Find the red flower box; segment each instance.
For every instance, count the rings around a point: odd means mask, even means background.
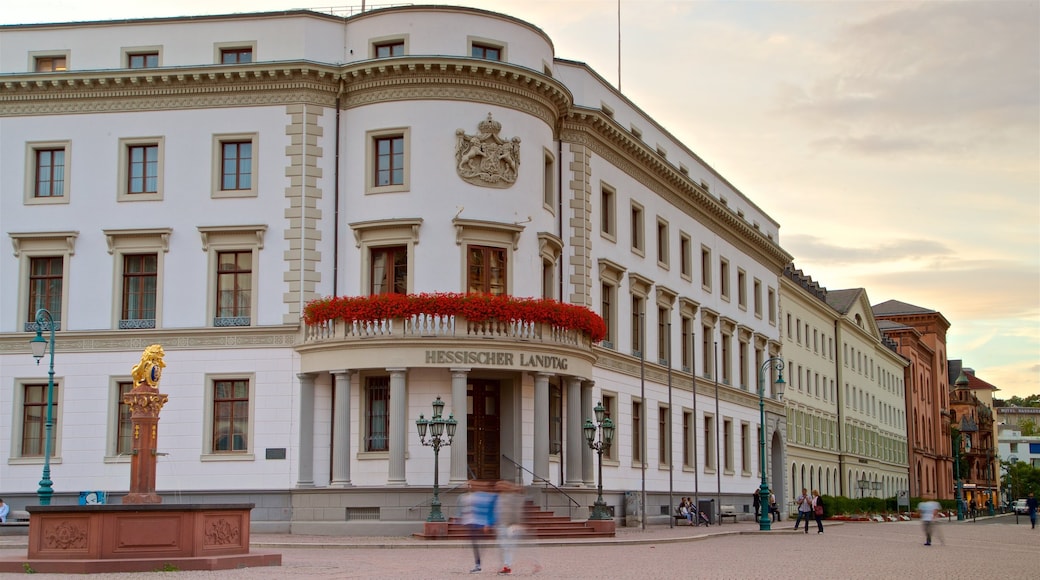
[[[385,294],[366,296],[342,296],[317,299],[307,303],[304,312],[304,322],[308,325],[316,325],[332,320],[342,320],[347,322],[405,318],[421,314],[446,316],[455,315],[463,317],[472,322],[482,322],[492,320],[535,322],[580,331],[588,335],[593,342],[600,342],[606,335],[606,327],[602,318],[586,307],[564,303],[550,299],[518,298],[503,295],[444,293],[422,293],[413,295]]]

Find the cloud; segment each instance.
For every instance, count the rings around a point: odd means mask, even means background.
[[[920,152],[931,154],[973,150],[987,143],[1008,143],[1030,138],[1035,151],[1036,128],[1040,123],[1040,53],[1037,49],[1040,14],[1040,4],[1033,2],[931,2],[886,4],[887,11],[866,16],[835,30],[828,44],[830,55],[818,55],[819,73],[803,82],[791,81],[779,84],[776,95],[778,112],[825,135],[816,140],[817,147],[832,146],[864,154]]]
[[[839,245],[831,240],[804,234],[785,235],[783,241],[785,248],[800,259],[820,264],[845,265],[861,263],[875,263],[898,260],[934,258],[953,255],[955,251],[938,241],[923,239],[904,239],[882,242],[872,247],[851,247]]]

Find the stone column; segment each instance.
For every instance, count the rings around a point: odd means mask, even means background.
[[[450,448],[450,484],[458,484],[468,480],[467,450],[468,446],[467,421],[467,383],[469,368],[450,368],[452,380],[451,405],[450,410],[457,422],[456,433]]]
[[[298,474],[297,487],[314,487],[314,477],[313,470],[315,397],[315,388],[314,384],[315,374],[311,373],[301,373],[297,374],[300,383],[299,440],[298,463]]]
[[[334,453],[332,459],[332,480],[329,487],[343,488],[352,486],[350,473],[351,457],[351,370],[337,370],[331,372],[334,382],[334,407],[332,431]]]
[[[406,476],[405,461],[407,446],[407,437],[409,421],[407,414],[408,400],[406,384],[407,368],[387,368],[390,373],[390,409],[389,432],[389,459],[387,484],[391,486],[406,486]]]
[[[583,482],[583,448],[589,448],[584,438],[581,399],[581,379],[577,377],[567,377],[567,386],[566,447],[565,486],[580,486]]]
[[[592,449],[583,444],[581,454],[581,460],[582,464],[581,477],[583,482],[586,487],[596,487],[595,474],[596,465]],[[580,409],[583,416],[592,417],[594,405],[592,401],[592,389],[595,382],[589,381],[583,381],[581,384]]]
[[[533,427],[534,453],[533,471],[536,478],[548,480],[549,474],[549,379],[552,374],[538,372],[533,374],[535,379],[534,406],[534,423]]]

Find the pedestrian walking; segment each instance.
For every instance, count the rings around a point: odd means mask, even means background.
[[[930,546],[932,541],[933,530],[935,515],[941,506],[937,501],[931,500],[921,501],[918,507],[920,517],[924,530],[926,538],[925,546]]]
[[[812,506],[814,518],[818,528],[818,534],[824,533],[822,522],[825,507],[822,498],[821,498],[818,490],[814,489],[812,492]],[[808,521],[806,526],[808,529]]]
[[[811,501],[811,497],[808,493],[807,488],[802,488],[801,494],[796,498],[797,510],[797,518],[794,527],[795,530],[797,530],[801,521],[805,519],[805,532],[807,535],[810,516],[810,512],[812,511]]]
[[[491,530],[494,525],[495,507],[497,495],[489,491],[487,483],[476,480],[470,480],[467,485],[469,491],[461,496],[459,501],[460,517],[461,523],[466,526],[471,540],[474,557],[474,566],[469,572],[478,573],[482,571],[481,564],[480,539]]]
[[[1032,529],[1035,529],[1037,519],[1038,503],[1037,497],[1036,499],[1033,493],[1029,493],[1027,500],[1027,509],[1029,516],[1031,524]]]
[[[0,498],[0,523],[5,523],[7,519],[10,509],[8,505]]]
[[[769,499],[769,511],[771,515],[774,522],[779,522],[781,518],[780,517],[780,511],[776,499],[775,494],[770,490]]]
[[[753,498],[753,505],[755,516],[756,521],[760,518],[761,500],[760,496],[760,492],[757,488],[752,494]]]
[[[495,516],[497,536],[501,548],[503,565],[499,571],[500,575],[512,575],[514,549],[518,539],[523,535],[522,516],[522,497],[520,493],[522,488],[504,480],[499,480],[494,487],[498,495]]]

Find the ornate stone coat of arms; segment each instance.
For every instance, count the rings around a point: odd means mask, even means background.
[[[486,119],[478,124],[478,134],[468,136],[462,128],[456,130],[456,167],[458,175],[465,181],[472,184],[489,187],[508,188],[516,181],[520,162],[519,150],[520,140],[517,136],[507,140],[499,136],[502,124],[493,120],[490,112]]]

